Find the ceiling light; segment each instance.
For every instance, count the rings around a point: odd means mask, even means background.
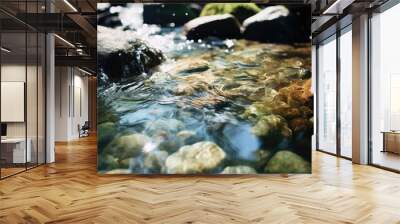
[[[93,75],[91,73],[85,70],[78,67],[78,71],[79,70],[84,73],[90,76]]]
[[[74,11],[77,12],[79,11],[67,0],[63,0],[65,3],[66,4]]]
[[[328,14],[332,13],[331,10],[337,7],[337,6],[340,1],[341,0],[336,0],[333,4],[328,7],[322,14]]]
[[[75,48],[75,45],[68,41],[62,37],[56,34],[53,35],[63,42],[73,48]]]
[[[7,53],[10,53],[12,51],[6,48],[2,47],[0,48],[2,52],[3,51]]]
[[[353,3],[356,0],[337,0],[327,8],[322,14],[327,15],[331,14],[335,14],[338,15],[343,13],[343,10]]]

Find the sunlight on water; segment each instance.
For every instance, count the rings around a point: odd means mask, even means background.
[[[98,108],[114,118],[110,123],[115,126],[116,140],[121,136],[129,136],[123,141],[129,141],[133,156],[126,162],[132,172],[145,173],[163,173],[167,172],[162,164],[186,146],[200,143],[210,147],[209,142],[214,143],[223,150],[224,162],[213,172],[221,172],[225,166],[246,165],[262,173],[268,155],[278,150],[302,150],[303,144],[296,145],[291,140],[292,136],[301,136],[305,131],[309,135],[309,126],[312,114],[312,104],[308,105],[311,94],[308,90],[310,69],[309,45],[292,46],[284,45],[266,44],[244,40],[210,38],[196,41],[186,39],[182,34],[182,27],[162,27],[145,24],[141,20],[136,20],[143,11],[141,4],[133,4],[125,8],[112,8],[118,12],[126,29],[116,28],[106,35],[118,35],[121,42],[141,40],[148,46],[162,51],[166,59],[161,65],[143,74],[131,74],[135,78],[113,83],[105,73],[100,75],[99,98],[103,102]],[[114,152],[111,143],[103,150]],[[143,53],[147,48],[140,48],[137,55]],[[293,129],[292,124],[298,125],[300,131]],[[136,153],[136,147],[140,148],[140,153]]]

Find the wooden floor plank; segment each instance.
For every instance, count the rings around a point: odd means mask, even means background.
[[[0,223],[158,223],[314,223],[400,223],[400,175],[368,166],[355,165],[348,161],[318,152],[313,152],[313,175],[278,175],[214,177],[194,176],[187,177],[143,176],[105,176],[96,174],[96,138],[90,137],[67,144],[56,144],[56,163],[40,167],[0,181]]]

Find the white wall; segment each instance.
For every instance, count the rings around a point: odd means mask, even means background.
[[[83,125],[85,121],[88,121],[88,78],[81,72],[78,69],[70,67],[56,67],[55,98],[55,125],[56,129],[55,136],[55,141],[67,141],[79,138],[78,125]]]
[[[56,67],[55,70],[55,128],[55,141],[68,141],[69,126],[68,121],[69,114],[68,109],[69,107],[68,102],[69,98],[68,94],[69,90],[68,90],[70,82],[69,72],[69,68],[65,67]]]

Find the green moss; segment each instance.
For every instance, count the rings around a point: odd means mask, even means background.
[[[283,150],[285,151],[280,151],[275,154],[271,159],[266,166],[264,171],[267,173],[310,173],[311,171],[311,164],[298,155],[290,151]]]
[[[126,135],[122,135],[118,137],[115,137],[111,143],[107,145],[103,152],[112,155],[119,160],[117,161],[122,163],[122,159],[123,160],[137,156],[141,153],[144,146],[148,141],[149,143],[149,138],[146,136],[142,134],[130,134]]]
[[[109,144],[113,139],[117,133],[117,129],[116,125],[112,122],[106,122],[98,125],[97,130],[98,128],[97,135],[99,153],[101,153],[103,151],[107,144]]]
[[[118,159],[113,156],[109,154],[102,154],[98,156],[98,169],[103,171],[104,170],[110,170],[119,168]]]
[[[200,16],[206,16],[222,14],[231,14],[237,18],[241,23],[246,19],[251,16],[261,11],[261,9],[254,3],[208,3],[210,4],[206,4],[201,13]]]
[[[118,120],[117,115],[116,117],[115,112],[111,105],[106,102],[103,98],[104,97],[98,97],[97,108],[98,108],[97,112],[98,124],[104,123],[107,122],[117,122]]]

